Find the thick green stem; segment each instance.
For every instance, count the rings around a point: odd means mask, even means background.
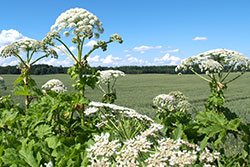
[[[35,64],[35,63],[44,58],[48,56],[47,54],[37,59],[33,62],[29,65],[31,65]]]
[[[210,80],[197,73],[195,70],[194,71],[192,67],[190,70],[199,77],[206,81],[211,82]]]
[[[237,64],[232,65],[232,66],[229,70],[228,72],[221,81],[222,82],[226,79],[235,66]]]
[[[29,58],[29,60],[27,57],[28,62],[30,62],[33,56],[36,51],[34,49]]]
[[[92,52],[106,44],[113,42],[114,41],[110,40],[109,41],[102,45],[98,45],[97,47],[93,47],[84,57],[85,61],[87,58]]]
[[[25,98],[25,111],[26,109],[26,112],[29,107],[29,96],[26,95]],[[26,75],[24,79],[24,83],[28,88],[28,78]]]
[[[55,39],[57,40],[67,49],[70,54],[71,55],[67,54],[65,55],[69,56],[72,60],[73,57],[74,61],[78,62],[77,61],[77,60],[74,55],[64,42],[62,41],[58,38]],[[61,50],[65,53],[68,53],[64,51],[64,50],[59,47],[56,47]]]
[[[27,64],[25,62],[21,57],[22,56],[18,56],[20,55],[14,53],[15,56],[22,62],[25,67],[26,65],[26,68],[29,68]]]

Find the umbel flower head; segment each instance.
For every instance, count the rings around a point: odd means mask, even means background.
[[[73,34],[86,36],[90,38],[94,37],[93,36],[98,38],[99,37],[99,33],[103,33],[102,22],[100,22],[98,18],[95,15],[88,11],[84,9],[80,8],[72,8],[74,9],[70,9],[61,14],[57,19],[55,23],[51,28],[52,31],[55,30],[59,32],[65,30],[64,32],[64,36],[66,36],[66,37],[70,35],[70,31],[72,31]]]
[[[99,83],[106,84],[110,83],[110,82],[114,81],[118,78],[120,77],[124,77],[125,75],[125,73],[121,71],[117,70],[106,70],[102,71],[98,71],[100,74],[99,78],[98,76],[99,82]]]
[[[66,91],[67,91],[67,87],[65,87],[65,86],[60,80],[56,79],[52,79],[50,80],[43,85],[42,86],[41,88],[45,90],[50,90],[54,91],[58,93],[62,93]]]
[[[165,111],[171,112],[175,112],[179,111],[183,112],[187,111],[190,107],[191,106],[189,102],[187,101],[187,97],[182,94],[184,93],[177,91],[173,91],[168,94],[161,94],[157,96],[153,99],[153,106],[157,108],[158,110],[158,112],[167,112]]]
[[[249,68],[250,62],[250,60],[242,54],[232,50],[222,49],[214,49],[216,50],[212,50],[202,53],[198,54],[197,56],[193,56],[184,60],[181,64],[177,66],[176,71],[185,71],[188,69],[192,69],[194,65],[198,65],[198,66],[202,73],[203,71],[207,73],[205,74],[214,73],[219,73],[226,69],[227,68],[231,68],[232,66],[233,70],[236,70],[245,71]]]
[[[33,39],[25,38],[27,39],[24,39],[18,40],[10,44],[3,48],[3,49],[1,52],[1,56],[8,57],[14,55],[12,56],[16,56],[21,52],[29,52],[27,51],[36,52],[45,52],[47,56],[50,55],[55,58],[59,57],[58,56],[56,52],[56,51],[51,48],[48,47],[41,42]]]

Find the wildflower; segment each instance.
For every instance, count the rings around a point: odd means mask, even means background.
[[[90,115],[91,114],[96,113],[99,109],[95,107],[91,107],[87,109],[84,111],[84,112],[86,116]]]
[[[161,94],[157,96],[153,99],[153,106],[154,106],[158,108],[158,112],[164,112],[168,111],[173,112],[179,111],[184,112],[188,110],[190,106],[190,104],[187,100],[187,97],[182,94],[184,93],[177,91],[173,91],[168,94]]]
[[[89,107],[90,106],[98,108],[101,108],[99,109],[103,108],[107,109],[107,108],[113,111],[114,114],[119,114],[123,113],[124,115],[124,117],[136,119],[142,121],[155,122],[152,119],[145,115],[140,114],[138,113],[134,110],[126,107],[118,106],[119,105],[105,103],[95,102],[94,103],[93,101],[89,103]]]
[[[45,162],[44,167],[53,167],[53,166],[52,162],[48,162],[50,163],[46,163]],[[40,167],[43,167],[43,165],[40,165]]]
[[[205,148],[205,150],[201,153],[200,157],[199,161],[200,159],[200,162],[212,163],[213,162],[219,158],[220,153],[216,152],[212,154],[213,153],[210,153],[209,149]]]
[[[48,48],[48,47],[44,45],[45,44],[41,42],[33,39],[25,38],[27,39],[24,39],[18,40],[3,48],[1,52],[1,56],[8,57],[12,55],[15,56],[17,56],[19,52],[26,52],[30,51],[39,52],[41,51],[46,53],[46,55],[53,55],[51,56],[57,58],[58,55],[56,53],[52,48]]]
[[[107,86],[107,84],[112,82],[113,81],[117,81],[115,80],[119,77],[124,77],[125,75],[125,73],[121,71],[117,70],[105,70],[103,71],[99,71],[100,75],[98,79],[99,79],[99,83],[106,84]]]
[[[93,145],[88,149],[87,149],[89,160],[90,158],[91,166],[108,166],[112,163],[108,162],[108,160],[107,158],[103,158],[103,157],[101,159],[98,157],[102,156],[106,157],[111,157],[115,152],[121,146],[118,142],[118,140],[109,141],[109,138],[110,134],[108,133],[101,133],[101,135],[100,136],[96,135],[94,137],[95,144]]]
[[[50,90],[54,91],[58,93],[62,93],[66,91],[67,91],[67,89],[61,81],[57,79],[52,79],[50,80],[43,85],[42,86],[41,88],[45,90]]]
[[[233,67],[234,70],[240,69],[241,71],[245,71],[249,68],[250,62],[250,60],[242,54],[235,51],[224,49],[214,49],[216,50],[212,50],[196,55],[198,56],[193,56],[184,60],[177,66],[175,70],[178,71],[185,71],[188,69],[192,69],[194,65],[198,65],[199,69],[203,72],[204,71],[207,75],[210,73],[219,73],[229,67]]]
[[[65,36],[69,36],[69,32],[68,30],[72,31],[75,34],[81,34],[90,37],[97,36],[99,36],[95,34],[102,33],[103,33],[102,23],[99,20],[95,15],[88,11],[84,9],[80,8],[72,8],[74,9],[70,9],[61,14],[56,20],[55,24],[51,26],[51,30],[54,31],[54,30],[60,32],[64,30],[67,30]],[[93,31],[96,30],[96,32]]]

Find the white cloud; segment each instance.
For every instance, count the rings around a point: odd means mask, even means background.
[[[20,64],[19,63],[18,59],[17,61],[15,57],[9,57],[3,58],[5,57],[0,57],[0,66],[12,66]]]
[[[99,63],[100,61],[100,57],[101,56],[97,55],[93,57],[88,57],[87,60],[90,64],[93,63]]]
[[[134,57],[131,57],[127,60],[131,63],[135,63],[144,64],[144,61],[142,59],[138,59]]]
[[[130,54],[126,54],[125,57],[129,57],[133,55]]]
[[[208,40],[208,38],[206,37],[196,37],[191,40],[193,40],[197,41],[204,40]]]
[[[118,66],[122,65],[122,58],[118,57],[114,57],[113,55],[109,55],[104,58],[100,58],[100,57],[101,56],[97,55],[93,57],[91,56],[87,58],[88,61],[91,66]]]
[[[170,50],[167,52],[172,53],[176,53],[181,51],[178,49],[172,49],[174,50]]]
[[[180,49],[171,49],[173,50],[161,51],[159,52],[161,53],[176,53],[180,52]]]
[[[108,55],[106,58],[102,59],[101,60],[102,63],[105,64],[109,65],[118,64],[115,62],[122,59],[119,57],[113,57],[112,55]]]
[[[90,40],[89,42],[84,45],[84,47],[94,47],[92,46],[97,44],[98,43],[94,40]]]
[[[167,64],[168,65],[175,65],[180,64],[178,63],[182,60],[178,57],[174,56],[170,56],[170,55],[171,54],[167,53],[161,58],[155,58],[154,61],[157,65]]]
[[[149,46],[141,45],[143,46],[136,47],[130,50],[124,50],[124,52],[139,52],[143,54],[145,51],[157,49],[161,49],[163,47],[161,46]]]
[[[2,32],[0,34],[0,47],[2,47],[11,43],[15,41],[21,39],[26,38],[28,37],[23,36],[21,33],[16,30],[12,29],[8,29],[10,30],[2,30]]]
[[[68,66],[66,67],[71,66],[73,65],[73,61],[68,57],[67,57],[63,60],[61,60],[52,58],[48,59],[44,59],[36,63],[37,64],[46,64],[56,66],[61,66],[59,65],[64,66]]]

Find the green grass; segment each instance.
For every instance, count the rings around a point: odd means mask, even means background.
[[[189,99],[191,103],[195,108],[197,112],[204,110],[204,104],[206,100],[209,95],[209,87],[207,82],[201,79],[194,75],[183,75],[181,76],[165,74],[142,74],[138,75],[127,75],[126,77],[118,79],[116,86],[118,101],[117,99],[116,104],[132,108],[138,111],[138,112],[146,114],[150,116],[154,116],[154,111],[151,106],[152,104],[152,99],[159,94],[168,93],[171,91],[180,91],[184,93]],[[228,90],[225,91],[226,101],[226,106],[228,107],[246,121],[250,122],[250,88],[249,84],[250,80],[250,73],[246,73],[241,77],[239,79],[228,85]],[[58,79],[62,81],[68,88],[69,93],[70,92],[75,90],[71,87],[71,82],[69,76],[64,74],[58,74],[54,75],[42,75],[32,76],[36,82],[39,87],[50,79]],[[13,84],[12,84],[17,77],[17,75],[2,75],[5,81],[8,90],[0,92],[2,95],[6,95],[10,93],[13,88]],[[100,101],[102,96],[102,92],[98,89],[92,90],[88,88],[86,91],[86,96],[92,100]],[[25,97],[19,96],[17,97],[13,97],[13,100],[18,103],[22,103]]]

